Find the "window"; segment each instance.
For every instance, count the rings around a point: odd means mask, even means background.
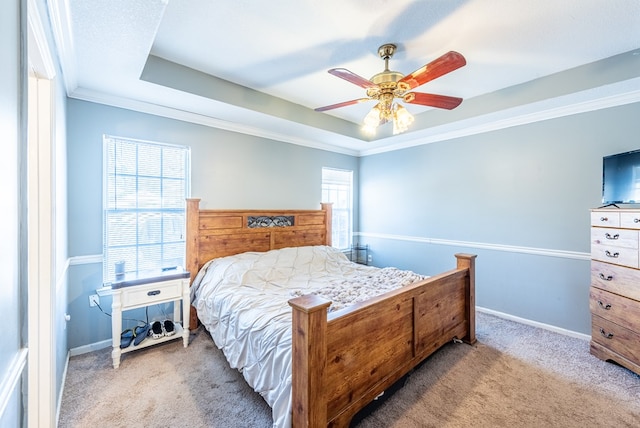
[[[332,246],[341,249],[346,249],[350,248],[352,239],[352,217],[353,195],[352,189],[353,185],[353,171],[328,168],[322,167],[322,202],[333,202],[332,213],[333,211],[332,230]]]
[[[115,280],[115,263],[124,262],[124,271],[128,273],[183,265],[185,249],[185,201],[189,193],[189,177],[190,151],[187,147],[104,136],[104,146],[103,281],[108,282]]]

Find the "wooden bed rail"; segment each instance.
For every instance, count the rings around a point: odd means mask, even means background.
[[[331,301],[318,296],[303,296],[288,301],[293,309],[292,395],[293,427],[347,427],[355,414],[418,364],[446,343],[456,338],[471,344],[475,343],[475,255],[456,253],[457,265],[455,269],[335,312],[327,313]]]

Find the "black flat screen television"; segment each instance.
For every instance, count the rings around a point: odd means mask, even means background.
[[[605,205],[612,204],[635,204],[640,203],[640,150],[627,152],[603,157],[602,203]]]

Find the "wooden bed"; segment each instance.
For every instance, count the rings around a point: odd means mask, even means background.
[[[292,405],[293,427],[347,427],[355,414],[431,354],[455,338],[470,344],[475,343],[475,255],[456,254],[457,262],[454,269],[343,309],[328,313],[331,302],[314,294],[289,300],[293,312]],[[312,245],[331,245],[331,204],[322,204],[321,210],[199,210],[199,199],[187,199],[186,266],[193,279],[201,267],[210,259],[250,251],[266,251],[279,248]],[[192,307],[190,329],[196,328],[198,323],[196,311]]]

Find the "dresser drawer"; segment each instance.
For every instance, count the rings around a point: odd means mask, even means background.
[[[173,280],[130,287],[121,289],[121,298],[123,309],[140,305],[144,306],[162,302],[180,299],[182,295],[183,280]]]
[[[620,229],[609,228],[591,227],[591,243],[626,248],[638,249],[639,235],[638,230]]]
[[[598,288],[620,295],[625,296],[640,301],[640,270],[630,268],[597,261],[591,261],[591,285]]]
[[[640,364],[640,334],[597,316],[592,316],[592,341],[593,341],[622,356],[631,361],[636,365]]]
[[[621,326],[631,329],[640,329],[640,302],[635,300],[631,299],[593,287],[590,288],[590,308],[592,315],[604,318]]]
[[[632,229],[640,229],[640,212],[631,212],[625,211],[620,213],[620,227]]]
[[[596,244],[592,242],[591,249],[591,255],[593,259],[610,263],[637,268],[639,267],[639,253],[637,249],[616,247],[609,245]]]
[[[620,213],[611,211],[591,211],[591,226],[616,227],[620,227]]]

